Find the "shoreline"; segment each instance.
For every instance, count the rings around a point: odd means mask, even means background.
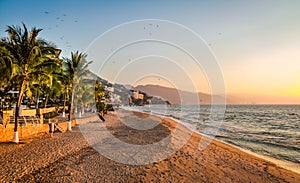
[[[300,164],[290,161],[276,158],[271,156],[261,154],[250,150],[222,140],[217,138],[218,137],[213,137],[212,139],[221,143],[223,143],[227,145],[242,151],[248,154],[256,157],[270,162],[275,164],[275,165],[280,167],[294,172],[298,174],[300,174]],[[190,130],[194,133],[196,133],[199,135],[204,136],[208,138],[211,138],[211,136],[207,135],[195,130],[190,129],[188,126],[185,126],[186,123],[183,122],[171,116],[167,116],[161,115],[157,113],[149,113],[145,111],[129,110],[125,109],[123,110],[132,111],[143,113],[149,115],[155,116],[163,119],[166,118],[176,122],[184,126]]]
[[[242,153],[246,153],[248,157],[249,155],[251,158],[251,160],[257,159],[260,161],[268,162],[268,163],[276,165],[272,168],[278,169],[276,168],[281,168],[285,170],[290,171],[298,175],[300,175],[300,172],[299,165],[293,162],[281,160],[268,156],[262,155],[240,147],[223,141],[216,138],[213,138],[211,142],[211,144],[215,144],[220,147],[223,147],[228,148],[234,151],[236,150],[241,152]],[[189,130],[191,130],[191,129],[187,127],[177,119],[170,117],[160,116],[164,119],[168,119],[183,126]],[[211,137],[205,134],[203,134],[197,131],[193,131],[193,132],[197,138],[201,138],[205,137],[207,138],[211,138]],[[148,113],[142,112],[143,113],[147,114]],[[154,114],[149,114],[152,115]]]
[[[230,143],[217,138],[218,137],[214,137],[213,139],[221,143],[223,143],[227,145],[231,146],[249,154],[267,161],[271,161],[270,162],[275,164],[278,166],[294,172],[300,174],[300,164],[298,164],[294,162],[286,160],[281,159],[277,159],[277,158],[271,156],[265,155],[255,152],[252,151],[248,149],[246,149],[242,147]],[[195,133],[197,133],[202,136],[211,137],[207,135],[197,131],[192,131]],[[177,119],[171,119],[177,122]],[[180,124],[184,125],[183,123]]]
[[[223,141],[216,139],[219,141],[225,144],[229,145],[238,149],[249,154],[262,159],[270,162],[275,164],[276,165],[280,167],[294,172],[298,174],[300,174],[300,165],[296,163],[290,161],[278,159],[271,156],[263,155],[249,150]]]

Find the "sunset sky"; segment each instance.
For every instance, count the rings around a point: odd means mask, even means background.
[[[125,22],[146,19],[159,19],[171,21],[185,26],[199,35],[207,45],[218,62],[223,73],[227,94],[236,96],[259,103],[300,103],[300,1],[296,0],[273,0],[241,1],[237,0],[225,1],[221,0],[209,1],[122,1],[44,1],[20,1],[0,0],[0,37],[6,36],[5,30],[7,25],[20,25],[22,21],[29,27],[35,26],[43,29],[41,36],[53,42],[63,50],[62,56],[69,56],[71,51],[79,50],[84,52],[95,39],[106,31]],[[201,88],[197,86],[198,90],[209,93],[209,89],[205,86]],[[144,84],[152,82],[145,80]],[[139,84],[144,83],[140,79]]]

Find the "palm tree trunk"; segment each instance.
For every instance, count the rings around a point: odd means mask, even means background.
[[[15,111],[15,118],[14,131],[14,135],[13,142],[17,143],[19,142],[18,133],[18,124],[19,110],[22,102],[24,90],[24,86],[26,82],[26,81],[24,78],[21,83],[20,90],[19,88],[18,98]]]
[[[69,88],[65,86],[64,89],[65,90],[64,95],[63,110],[63,117],[65,117],[65,113],[66,109],[65,110],[66,106],[66,103],[67,99],[70,99],[68,98],[67,98],[69,94],[68,90],[69,92]],[[68,106],[69,108],[67,109],[70,109],[70,106]]]
[[[71,131],[71,122],[73,110],[74,105],[73,104],[74,100],[74,96],[75,88],[76,86],[74,82],[72,84],[71,102],[70,103],[69,115],[68,130]]]
[[[72,84],[72,88],[71,99],[69,113],[69,120],[73,119],[72,118],[72,114],[74,106],[73,104],[74,100],[74,84]]]
[[[39,106],[38,104],[39,100],[39,93],[37,89],[37,93],[36,106],[36,110],[38,110]]]
[[[44,104],[45,109],[47,107],[48,97],[49,99],[49,94],[46,94],[45,105]]]
[[[65,117],[65,113],[66,101],[66,92],[64,95],[63,109],[63,117]]]

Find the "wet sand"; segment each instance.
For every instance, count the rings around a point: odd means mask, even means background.
[[[300,182],[300,174],[281,168],[275,164],[242,151],[239,149],[223,143],[214,140],[203,150],[198,150],[199,141],[207,138],[196,133],[192,133],[184,127],[169,119],[165,119],[159,124],[153,128],[148,130],[136,130],[125,125],[118,120],[117,115],[109,114],[105,116],[106,121],[103,123],[113,136],[127,143],[140,145],[156,143],[170,135],[175,128],[180,129],[180,133],[191,133],[191,137],[183,147],[176,151],[167,158],[161,161],[145,165],[130,165],[117,162],[109,159],[102,155],[94,149],[87,143],[78,127],[73,128],[73,131],[64,133],[54,133],[53,137],[47,134],[25,140],[21,143],[17,145],[9,143],[0,143],[0,182],[10,182],[14,181],[21,182]],[[147,122],[147,119],[155,120],[157,118],[141,113],[135,113],[126,116],[127,120]],[[171,139],[170,144],[175,143],[178,137]],[[99,121],[92,123],[102,123]]]

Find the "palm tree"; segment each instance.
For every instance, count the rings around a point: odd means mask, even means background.
[[[80,82],[81,79],[89,73],[88,66],[92,61],[89,61],[89,63],[86,59],[87,55],[83,53],[79,53],[78,51],[74,53],[72,52],[71,54],[71,58],[64,58],[64,65],[66,76],[68,77],[69,81],[68,83],[71,83],[72,92],[71,95],[71,100],[69,110],[69,117],[68,130],[71,130],[71,122],[74,105],[74,101],[75,89]]]
[[[5,47],[3,41],[1,41],[0,44],[0,71],[1,75],[0,80],[0,104],[1,106],[0,115],[3,114],[4,108],[5,98],[7,98],[7,93],[9,89],[10,80],[12,75],[13,70],[12,69],[12,61],[11,56],[9,52]],[[0,117],[1,119],[1,115]]]
[[[109,93],[105,89],[101,83],[97,80],[95,83],[95,88],[94,86],[95,94],[95,100],[97,111],[102,113],[106,113],[106,106],[104,102],[105,100],[109,100],[110,98]]]
[[[46,84],[46,83],[41,86],[43,87],[41,87],[44,94],[45,99],[45,103],[44,104],[45,108],[46,108],[49,101],[53,103],[55,103],[56,99],[62,95],[63,95],[64,89],[63,91],[64,86],[61,80],[60,79],[60,75],[57,73],[53,73],[52,85],[50,85]]]
[[[32,28],[30,33],[23,22],[23,27],[17,26],[8,26],[6,30],[8,34],[8,38],[4,39],[6,49],[11,53],[14,73],[12,79],[17,85],[19,89],[15,111],[15,117],[14,135],[13,142],[19,143],[18,132],[18,121],[19,111],[22,101],[24,93],[28,90],[30,84],[35,82],[36,78],[40,78],[45,81],[52,81],[52,70],[60,65],[60,61],[58,58],[59,53],[56,48],[51,47],[46,41],[36,38],[42,29]]]
[[[2,40],[0,44],[0,71],[1,75],[0,84],[0,88],[2,91],[0,92],[4,92],[5,88],[8,87],[9,83],[9,82],[11,79],[13,70],[12,65],[12,57],[9,51],[6,49],[4,40]],[[5,93],[1,94],[4,95],[4,94]]]
[[[56,72],[56,76],[61,86],[61,91],[63,94],[63,109],[62,116],[65,117],[65,110],[67,102],[68,100],[69,102],[69,94],[71,93],[72,79],[69,72],[67,71],[70,69],[66,69],[70,66],[68,66],[66,61],[63,62],[63,67],[61,69],[57,74]],[[65,61],[68,58],[64,58]]]

